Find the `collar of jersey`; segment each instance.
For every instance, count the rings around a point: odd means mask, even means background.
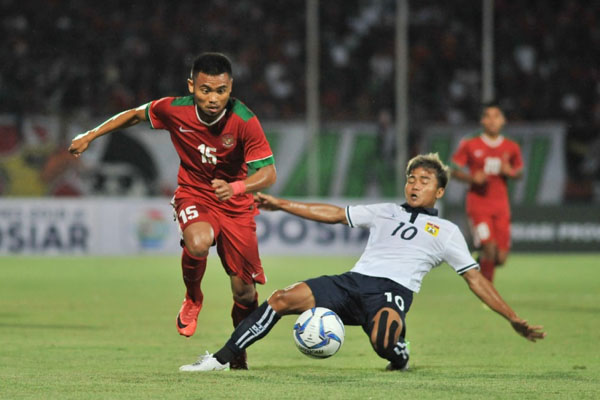
[[[203,124],[207,126],[211,126],[219,122],[223,117],[227,111],[227,107],[224,108],[220,116],[218,117],[213,121],[209,123],[206,122],[201,119],[199,114],[197,106],[195,106],[195,109],[198,120]]]
[[[410,206],[408,203],[403,203],[401,206],[407,211],[413,213],[421,213],[433,216],[437,216],[439,211],[435,208],[415,207]]]
[[[485,134],[481,132],[481,138],[484,143],[491,147],[497,147],[503,142],[504,138],[504,136],[500,134],[499,136],[495,138],[491,138]]]

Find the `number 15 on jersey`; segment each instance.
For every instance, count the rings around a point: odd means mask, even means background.
[[[212,152],[216,152],[216,148],[207,146],[204,144],[199,144],[198,149],[201,154],[203,163],[209,163],[213,165],[217,165],[217,157]]]

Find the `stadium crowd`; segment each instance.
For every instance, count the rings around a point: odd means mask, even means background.
[[[31,113],[94,116],[104,116],[163,96],[185,94],[185,82],[181,81],[196,53],[207,50],[224,51],[234,62],[235,89],[262,119],[301,119],[305,111],[305,1],[213,0],[204,2],[155,0],[152,4],[139,0],[102,2],[57,0],[38,2],[2,0],[0,25],[3,38],[0,50],[0,113]],[[496,94],[511,121],[563,120],[568,124],[567,165],[575,199],[589,196],[585,183],[600,178],[600,73],[596,63],[600,56],[600,25],[598,8],[576,0],[514,2],[495,0],[495,48]],[[394,44],[395,0],[370,1],[320,2],[320,80],[322,117],[331,120],[373,120],[384,110],[393,110]],[[480,104],[481,34],[481,6],[470,1],[441,2],[429,1],[410,2],[410,111],[413,136],[424,121],[460,123],[476,121]]]

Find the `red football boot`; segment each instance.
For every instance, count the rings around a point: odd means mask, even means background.
[[[197,325],[197,321],[198,315],[202,307],[202,303],[193,301],[186,295],[177,317],[176,322],[177,329],[180,334],[184,336],[189,337],[193,335],[196,329]]]

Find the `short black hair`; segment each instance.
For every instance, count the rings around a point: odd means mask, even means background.
[[[504,113],[504,112],[498,101],[493,100],[491,101],[485,102],[481,104],[480,112],[480,116],[483,116],[488,108],[497,108]]]
[[[219,75],[226,73],[233,78],[231,62],[228,57],[221,53],[213,52],[206,52],[201,54],[194,60],[190,76],[190,79],[194,79],[197,74],[201,72],[213,76]]]
[[[420,167],[429,170],[435,171],[438,184],[438,188],[446,188],[450,177],[450,172],[448,167],[440,160],[438,153],[431,153],[427,154],[423,154],[413,157],[408,163],[406,174],[407,177],[416,169]]]

